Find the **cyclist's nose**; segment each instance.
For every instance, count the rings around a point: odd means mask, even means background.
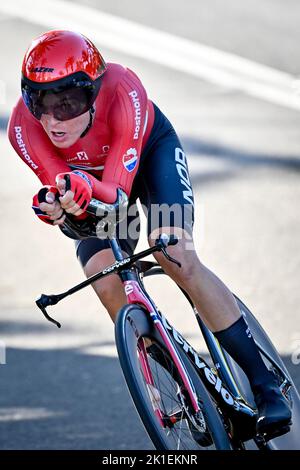
[[[61,121],[55,118],[53,113],[51,112],[47,112],[47,114],[43,114],[42,117],[44,117],[44,119],[48,124],[48,125],[52,126],[56,125],[61,122]]]

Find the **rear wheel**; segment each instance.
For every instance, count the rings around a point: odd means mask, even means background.
[[[182,450],[231,449],[230,439],[225,429],[226,426],[220,414],[189,359],[184,353],[176,348],[178,354],[185,367],[196,392],[200,410],[197,414],[193,409],[184,385],[175,365],[148,315],[141,307],[133,305],[126,305],[119,312],[115,327],[116,341],[120,362],[128,388],[141,419],[156,449]],[[150,380],[142,365],[144,354],[151,374]]]
[[[266,352],[270,357],[281,369],[284,373],[284,375],[280,373],[266,357],[262,353],[262,357],[269,370],[273,372],[277,379],[279,385],[282,385],[286,375],[292,386],[289,391],[283,390],[283,394],[288,401],[292,409],[292,419],[293,423],[288,433],[269,441],[267,446],[271,449],[278,449],[282,450],[291,449],[299,449],[300,419],[300,398],[294,383],[278,352],[265,331],[252,313],[239,298],[235,296],[237,302],[241,312],[245,318],[250,328],[252,334],[255,340]],[[256,407],[248,379],[243,371],[225,350],[223,350],[230,368],[242,394],[251,405]],[[247,443],[248,449],[257,445],[252,442]]]

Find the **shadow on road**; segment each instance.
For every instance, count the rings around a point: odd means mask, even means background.
[[[7,365],[0,365],[0,449],[151,449],[152,446],[142,426],[133,406],[125,385],[117,358],[110,357],[86,355],[75,349],[61,350],[37,350],[8,348],[6,354]]]
[[[128,393],[117,358],[83,354],[79,349],[49,350],[7,349],[7,364],[0,367],[0,449],[151,449],[152,446],[139,420]],[[293,365],[288,357],[283,357],[284,361],[298,386],[300,386],[299,367]],[[104,345],[100,342],[98,348]]]

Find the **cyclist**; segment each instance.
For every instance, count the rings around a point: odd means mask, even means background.
[[[10,142],[23,161],[34,171],[44,186],[33,199],[33,209],[39,218],[50,225],[63,227],[66,214],[78,220],[86,218],[85,211],[92,197],[111,203],[115,202],[118,188],[123,189],[129,198],[130,215],[128,221],[138,223],[135,201],[139,198],[147,213],[149,245],[153,244],[160,232],[175,233],[179,239],[178,244],[169,248],[170,254],[181,262],[181,268],[170,262],[159,252],[155,256],[165,272],[188,293],[205,322],[223,346],[245,372],[248,377],[258,409],[257,432],[282,432],[291,419],[291,412],[276,383],[275,379],[265,366],[248,327],[230,291],[198,258],[192,240],[194,202],[186,158],[180,142],[171,124],[157,106],[149,99],[139,78],[129,69],[114,63],[106,63],[93,43],[82,35],[71,31],[56,30],[44,33],[33,41],[25,55],[22,67],[22,95],[12,113],[8,130]],[[86,275],[91,276],[114,261],[108,241],[100,238],[90,238],[76,241],[76,252]],[[95,291],[113,320],[126,299],[120,280],[116,274],[93,283]],[[132,232],[119,235],[122,250],[129,255],[133,253],[138,240]],[[180,217],[170,211],[168,224],[152,210],[161,206],[182,208]]]

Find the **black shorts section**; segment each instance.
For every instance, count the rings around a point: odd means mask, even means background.
[[[78,259],[83,267],[84,267],[92,256],[101,251],[105,249],[109,249],[110,247],[108,239],[88,238],[90,239],[79,240],[75,241],[76,253]],[[129,256],[132,255],[136,247],[137,241],[132,240],[128,239],[127,240],[123,239],[124,240],[120,240],[120,244],[123,251],[127,253]]]
[[[184,228],[191,236],[194,222],[194,202],[192,189],[189,176],[187,161],[177,134],[171,124],[155,104],[155,118],[154,125],[146,145],[142,153],[139,169],[134,181],[129,203],[129,216],[126,222],[121,223],[117,233],[123,250],[129,255],[133,253],[138,242],[139,224],[139,218],[135,202],[139,198],[147,218],[147,227],[148,237],[153,230],[164,226]],[[77,255],[83,267],[93,255],[103,249],[109,248],[109,240],[93,239],[76,241]]]
[[[138,209],[135,202],[131,198],[130,201],[127,218],[117,226],[117,230],[116,233],[123,251],[125,251],[129,256],[133,254],[139,239],[140,225],[140,221]],[[90,239],[78,240],[75,241],[76,253],[81,265],[84,267],[90,258],[99,251],[110,248],[109,240],[106,238],[101,239],[99,238],[88,238]]]

